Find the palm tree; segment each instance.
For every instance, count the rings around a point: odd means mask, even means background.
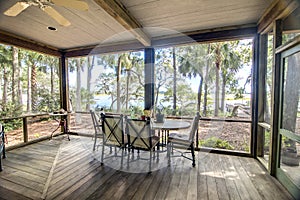
[[[9,47],[5,45],[0,45],[0,65],[2,69],[2,77],[1,81],[3,79],[2,98],[2,109],[3,113],[1,114],[5,114],[7,110],[8,92],[9,76],[9,72],[8,74],[10,68],[9,66],[11,62],[11,52]]]
[[[228,42],[223,44],[222,48],[223,52],[223,60],[222,62],[223,64],[221,68],[222,85],[221,90],[221,105],[220,109],[224,112],[225,108],[225,88],[227,84],[234,79],[235,74],[237,73],[242,66],[242,57],[238,48],[239,44],[239,41],[231,41],[233,42]]]
[[[210,42],[207,46],[206,60],[206,64],[204,72],[204,93],[203,110],[203,116],[207,116],[207,112],[208,96],[208,84],[211,82],[213,74],[212,73],[211,61],[210,54],[211,49],[211,45]]]
[[[198,88],[197,97],[197,111],[200,111],[201,105],[202,91],[203,83],[203,79],[204,75],[203,70],[205,66],[205,54],[206,46],[204,45],[189,45],[191,46],[181,47],[181,52],[179,60],[180,65],[179,66],[179,70],[182,75],[190,78],[198,76],[200,77],[200,80]]]
[[[28,88],[27,97],[27,112],[33,111],[37,111],[37,102],[38,98],[37,87],[37,68],[41,63],[41,62],[43,59],[44,58],[42,54],[36,52],[25,50],[23,50],[24,55],[26,60],[25,61],[26,64],[28,68],[27,73],[27,90]]]
[[[53,110],[57,110],[58,108],[59,103],[57,103],[58,99],[57,100],[58,94],[58,90],[56,89],[55,91],[56,86],[58,86],[58,75],[59,77],[58,70],[58,62],[59,60],[55,57],[47,55],[44,55],[43,64],[40,71],[44,73],[42,74],[48,74],[50,70],[50,86],[48,86],[48,84],[43,85],[46,87],[50,87],[50,90],[46,90],[47,92],[43,98],[45,103],[46,101],[47,103],[47,109],[51,111]]]
[[[127,68],[130,68],[131,62],[130,60],[129,53],[123,53],[121,54],[115,54],[105,55],[101,56],[101,61],[104,66],[112,68],[115,72],[116,78],[116,98],[115,100],[117,104],[117,108],[116,112],[120,112],[121,110],[121,75],[123,70]]]

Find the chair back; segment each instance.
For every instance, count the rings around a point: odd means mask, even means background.
[[[90,110],[90,112],[94,128],[95,132],[95,134],[99,134],[101,130],[100,131],[102,124],[101,125],[100,120],[99,118],[93,110]]]
[[[199,112],[198,111],[193,119],[192,126],[190,132],[189,139],[190,141],[194,141],[195,137],[195,133],[197,132],[199,124],[200,116]]]
[[[145,119],[147,120],[131,119],[126,118],[126,130],[128,138],[128,142],[130,147],[133,148],[147,149],[148,150],[152,148],[152,139],[151,135],[150,119],[148,118]]]
[[[123,146],[125,143],[125,139],[123,127],[123,115],[118,115],[120,116],[113,115],[115,116],[106,115],[102,113],[101,116],[102,122],[103,142],[105,144],[107,144],[119,146]]]

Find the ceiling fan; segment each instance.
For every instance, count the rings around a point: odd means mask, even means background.
[[[4,12],[5,15],[10,16],[16,16],[30,6],[37,6],[60,24],[60,25],[65,26],[69,26],[71,23],[54,9],[52,6],[55,4],[55,5],[67,7],[85,11],[88,10],[88,4],[85,2],[77,0],[26,0],[18,2]]]

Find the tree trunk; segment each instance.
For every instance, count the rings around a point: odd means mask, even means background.
[[[221,107],[220,108],[223,113],[225,112],[225,92],[226,80],[224,76],[222,77],[222,81],[221,96]]]
[[[177,74],[176,59],[175,48],[174,46],[172,50],[173,58],[173,108],[172,115],[176,115],[177,103]]]
[[[91,83],[92,75],[92,71],[94,67],[94,64],[95,56],[92,56],[92,61],[90,56],[89,55],[88,60],[88,64],[87,68],[88,66],[87,77],[87,94],[88,94],[87,98],[86,111],[89,111],[90,109],[91,93]]]
[[[31,101],[32,101],[31,98],[31,93],[32,95],[31,91],[32,87],[31,89],[31,67],[30,63],[27,63],[27,69],[28,67],[27,72],[27,112],[30,112],[31,110],[31,104],[32,106]]]
[[[201,107],[202,93],[203,78],[204,77],[200,76],[200,81],[198,89],[197,100],[198,100],[197,105],[197,111],[201,112],[200,111]]]
[[[11,47],[12,51],[12,102],[16,102],[17,96],[16,98],[17,92],[16,93],[17,88],[17,75],[16,71],[19,70],[16,68],[20,68],[18,66],[18,49],[14,47]]]
[[[51,78],[50,83],[51,87],[50,85],[51,89],[50,87],[50,93],[53,98],[54,96],[54,78],[55,80],[54,73],[54,69],[53,62],[50,66],[50,74]]]
[[[203,115],[206,116],[207,116],[207,103],[208,87],[208,82],[210,63],[209,58],[207,58],[206,68],[205,73],[204,88],[204,98],[203,111]],[[207,55],[211,54],[210,53],[211,48],[211,44],[208,44],[207,51]]]
[[[6,69],[8,68],[5,66],[3,66],[3,87],[2,102],[2,109],[3,113],[6,113],[7,109],[7,98],[8,82],[8,75]]]
[[[203,116],[207,116],[207,100],[208,90],[208,86],[205,82],[204,85],[204,97],[203,112]]]
[[[217,44],[215,52],[216,59],[215,60],[215,72],[216,76],[215,89],[215,105],[214,116],[218,116],[219,114],[219,84],[220,74],[219,74],[221,62],[221,55],[220,44]]]
[[[80,58],[77,58],[76,63],[76,111],[81,111],[81,62]],[[77,113],[76,118],[76,122],[79,123],[81,122],[81,115],[78,115]]]
[[[31,69],[31,108],[33,112],[36,112],[37,110],[37,102],[38,98],[37,93],[37,79],[36,64],[34,64],[36,63],[32,64]]]
[[[18,67],[16,69],[17,85],[17,99],[18,103],[20,106],[21,111],[23,111],[23,106],[22,91],[22,86],[21,75],[22,73],[21,66],[19,58],[19,48],[18,50],[18,60],[17,58],[18,62],[17,60],[18,63]]]
[[[126,86],[126,104],[125,102],[126,109],[125,107],[126,111],[128,110],[129,98],[129,87],[131,74],[131,70],[129,70],[127,71]]]
[[[215,91],[215,103],[214,116],[218,116],[219,114],[219,66],[220,64],[217,60],[215,70],[216,76]]]
[[[120,79],[121,73],[121,56],[119,56],[117,68],[117,99],[116,97],[117,103],[117,112],[119,113],[121,110],[121,97],[120,99],[121,87]]]

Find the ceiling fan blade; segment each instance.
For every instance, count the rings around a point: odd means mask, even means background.
[[[87,3],[82,1],[74,0],[52,0],[53,3],[59,6],[62,6],[76,9],[80,10],[87,11],[89,7]]]
[[[54,9],[53,8],[49,6],[45,6],[45,7],[40,8],[44,11],[55,20],[61,25],[64,26],[69,26],[71,23],[65,18]]]
[[[31,5],[25,2],[18,2],[15,4],[3,13],[8,16],[17,16],[19,14],[28,7]]]

